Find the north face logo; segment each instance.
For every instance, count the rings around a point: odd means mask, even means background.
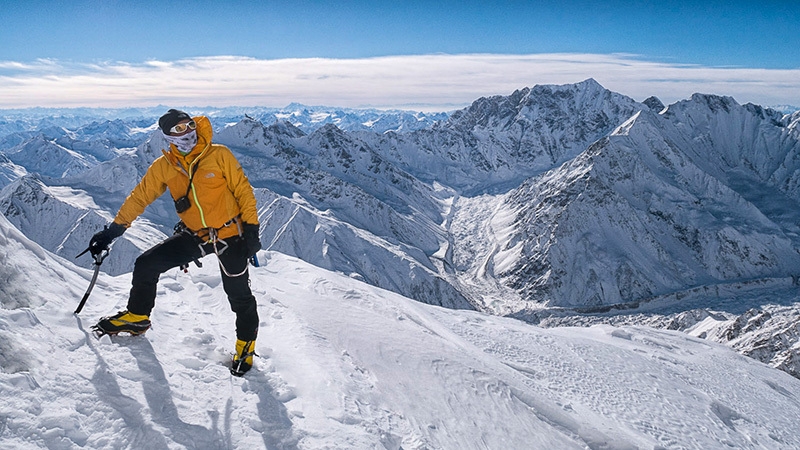
[[[209,172],[205,177],[206,178],[211,178],[215,177],[215,174],[213,172]]]

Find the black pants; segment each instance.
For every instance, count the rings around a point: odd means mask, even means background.
[[[172,236],[148,250],[136,259],[132,279],[132,286],[127,308],[131,313],[149,316],[154,306],[159,276],[168,270],[188,263],[203,256],[200,245],[202,241],[195,236],[185,233],[180,233]],[[224,290],[228,297],[232,310],[236,315],[236,334],[238,339],[246,341],[255,340],[259,322],[256,300],[250,289],[248,271],[237,277],[229,276],[220,268]],[[244,241],[240,236],[224,239],[228,246],[219,256],[219,260],[230,275],[237,275],[247,268],[248,260]],[[213,244],[206,243],[202,246],[206,254],[214,254]],[[216,245],[221,251],[225,244],[220,242]]]

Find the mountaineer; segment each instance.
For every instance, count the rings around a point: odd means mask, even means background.
[[[173,235],[136,258],[127,309],[112,316],[102,318],[93,328],[97,335],[115,335],[121,332],[138,335],[150,328],[150,315],[155,303],[157,283],[161,274],[174,267],[180,267],[211,253],[217,254],[224,289],[236,318],[236,350],[230,370],[233,375],[241,376],[252,367],[259,321],[256,300],[249,287],[248,261],[261,248],[256,202],[252,187],[237,159],[227,147],[212,142],[213,131],[209,119],[203,116],[193,117],[182,111],[171,109],[159,119],[159,127],[169,145],[169,150],[162,150],[163,155],[156,159],[122,205],[112,223],[91,238],[89,248],[93,255],[108,249],[113,240],[120,236],[145,209],[168,189],[180,219]]]

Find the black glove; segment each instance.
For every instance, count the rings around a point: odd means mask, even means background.
[[[108,249],[109,245],[113,242],[113,240],[122,235],[126,230],[125,226],[113,222],[109,225],[106,225],[103,230],[94,234],[90,241],[89,248],[90,253],[94,256]]]
[[[261,249],[261,245],[259,233],[259,224],[253,224],[243,223],[243,236],[245,244],[247,256],[249,258],[253,256]]]

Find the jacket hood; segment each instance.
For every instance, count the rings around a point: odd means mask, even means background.
[[[187,154],[185,156],[179,152],[175,145],[169,144],[171,155],[177,158],[183,159],[185,158],[190,160],[195,158],[200,154],[211,144],[213,135],[213,128],[209,119],[205,116],[197,116],[193,118],[197,126],[196,131],[198,140],[197,143],[192,150]]]

